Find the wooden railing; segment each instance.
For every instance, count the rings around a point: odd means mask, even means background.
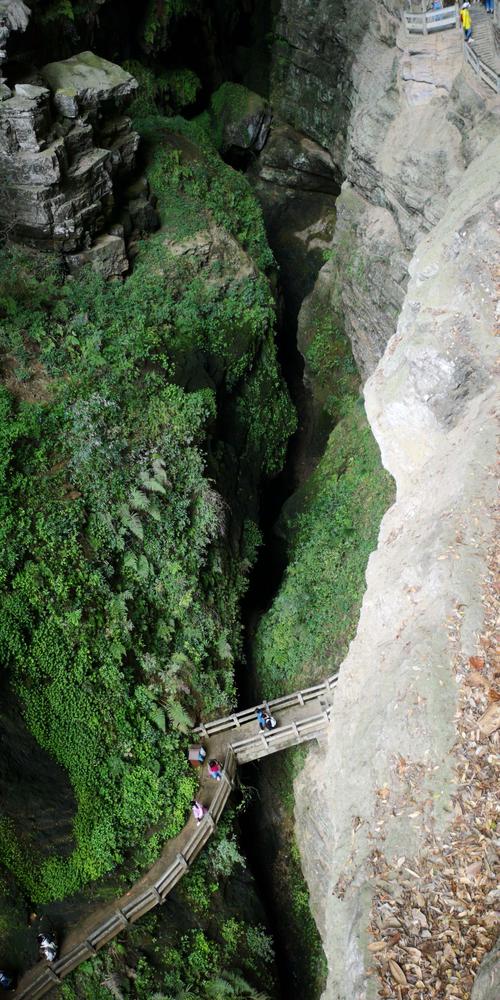
[[[324,730],[328,727],[330,720],[331,707],[326,707],[322,712],[277,728],[271,731],[264,730],[243,740],[233,742],[231,746],[236,756],[238,764],[256,760],[273,753],[312,739],[320,739]]]
[[[457,27],[460,23],[458,5],[441,9],[415,12],[404,11],[404,20],[408,30],[411,33],[426,34],[441,30]]]
[[[485,83],[497,93],[500,93],[500,75],[482,60],[468,43],[464,43],[464,56],[465,60],[479,77]]]
[[[220,733],[237,728],[255,719],[258,708],[268,708],[272,713],[298,705],[302,706],[308,702],[325,697],[328,701],[337,682],[336,674],[320,684],[252,707],[243,711],[215,720],[201,724],[193,731],[199,735],[208,738]]]
[[[25,987],[21,984],[15,994],[16,1000],[38,1000],[58,984],[81,963],[90,958],[101,948],[129,925],[158,905],[162,903],[189,868],[214,831],[233,787],[236,770],[236,755],[230,746],[225,757],[222,779],[216,790],[208,811],[175,859],[156,879],[152,885],[141,888],[133,897],[117,907],[110,916],[90,930],[85,938],[50,965],[42,965],[31,975]]]
[[[164,870],[158,871],[156,865],[149,884],[144,884],[144,878],[114,905],[111,913],[84,933],[81,940],[52,963],[42,963],[23,977],[15,993],[16,1000],[38,1000],[60,983],[79,965],[96,954],[98,950],[146,913],[161,904],[187,871],[214,831],[233,788],[237,764],[248,762],[312,739],[321,739],[331,719],[333,691],[338,679],[334,675],[322,683],[225,717],[200,725],[194,732],[208,739],[221,734],[226,749],[222,774],[206,814],[191,834],[187,828],[181,836],[182,848]],[[238,738],[238,731],[247,724],[256,722],[257,710],[264,706],[274,715],[295,708],[300,709],[290,723],[284,716],[276,729],[255,732],[244,738]],[[308,716],[302,709],[311,703],[312,713]]]

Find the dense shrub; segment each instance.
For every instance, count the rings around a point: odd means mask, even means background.
[[[206,473],[205,449],[209,441],[215,469],[224,477],[224,449],[239,449],[241,479],[254,495],[261,472],[278,469],[295,419],[277,367],[273,335],[274,307],[266,278],[255,268],[221,282],[217,259],[201,274],[197,262],[174,254],[162,231],[144,243],[133,273],[125,282],[106,283],[92,272],[66,282],[54,259],[4,250],[0,260],[0,345],[4,356],[0,441],[0,651],[28,725],[40,744],[67,769],[78,805],[74,831],[77,847],[70,858],[36,859],[6,819],[0,823],[0,855],[38,901],[64,896],[112,868],[148,827],[159,827],[164,838],[176,834],[184,820],[193,785],[186,768],[182,735],[200,713],[222,711],[233,701],[233,662],[240,645],[238,605],[249,563],[247,541],[233,545],[241,526],[231,525],[232,546],[227,543],[230,496],[224,498]],[[168,151],[157,150],[149,171],[167,227],[175,200],[185,205],[185,215],[235,229],[230,204],[237,204],[242,181],[229,167],[218,174],[201,152],[194,167],[185,162],[172,139]],[[269,264],[259,213],[254,207],[246,229],[233,234]],[[217,425],[220,402],[237,414],[234,431],[223,426],[224,448],[217,447]],[[187,393],[183,386],[189,381],[207,386]]]

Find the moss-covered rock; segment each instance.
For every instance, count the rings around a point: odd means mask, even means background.
[[[262,688],[268,697],[314,683],[338,668],[355,633],[365,585],[365,572],[370,552],[375,548],[381,519],[393,496],[393,481],[382,468],[378,451],[360,401],[352,406],[331,434],[326,451],[316,470],[286,507],[286,529],[290,547],[290,560],[282,586],[273,604],[261,621],[256,636],[256,660]]]

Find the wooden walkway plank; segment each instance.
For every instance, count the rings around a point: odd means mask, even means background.
[[[319,739],[330,720],[332,692],[337,679],[333,677],[320,684],[264,704],[277,717],[278,727],[270,731],[261,731],[257,721],[257,706],[221,719],[201,724],[194,732],[203,736],[208,744],[207,755],[224,761],[221,779],[217,784],[202,771],[201,801],[207,801],[207,812],[199,824],[193,827],[194,821],[192,817],[178,836],[165,844],[160,858],[127,893],[71,929],[62,946],[60,957],[51,965],[40,963],[23,976],[13,996],[18,1000],[39,1000],[83,962],[87,960],[136,920],[163,902],[187,871],[214,832],[233,789],[238,764],[245,763],[315,738]]]

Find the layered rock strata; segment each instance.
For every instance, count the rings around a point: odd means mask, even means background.
[[[124,227],[121,219],[111,228],[118,188],[134,169],[139,136],[131,127],[130,118],[123,112],[138,86],[133,77],[119,67],[88,51],[64,61],[50,64],[42,69],[38,82],[16,84],[13,94],[0,102],[0,169],[3,191],[0,207],[0,224],[12,239],[41,248],[62,251],[72,272],[89,262],[106,276],[123,273],[129,268],[125,239],[135,228],[154,229],[158,222],[148,191],[143,190],[131,201]]]

